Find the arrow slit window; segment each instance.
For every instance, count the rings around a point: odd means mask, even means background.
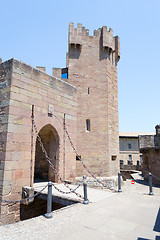
[[[88,133],[91,129],[90,119],[87,119],[86,122],[86,130]]]

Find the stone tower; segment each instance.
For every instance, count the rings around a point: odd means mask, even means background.
[[[114,37],[112,29],[107,30],[106,25],[94,31],[94,35],[89,37],[89,31],[80,24],[75,29],[73,23],[70,23],[69,28],[69,49],[67,55],[68,78],[68,82],[77,87],[77,100],[78,104],[77,121],[77,151],[88,167],[98,176],[112,176],[117,174],[119,162],[118,159],[119,145],[118,122],[118,97],[117,74],[117,64],[120,58],[120,45],[118,36]],[[80,163],[77,158],[77,176],[80,176],[85,173]]]

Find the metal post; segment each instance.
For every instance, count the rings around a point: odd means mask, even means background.
[[[47,213],[45,215],[46,218],[52,218],[52,182],[48,182],[48,189],[47,204]]]
[[[84,195],[84,199],[83,204],[88,204],[89,202],[87,198],[87,187],[86,176],[83,176],[83,183]]]
[[[154,195],[153,191],[152,190],[152,175],[153,174],[149,173],[149,195]]]
[[[118,172],[118,192],[122,192],[121,187],[121,174],[122,173]]]

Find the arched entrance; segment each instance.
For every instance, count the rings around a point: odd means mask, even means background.
[[[48,124],[49,125],[45,125],[39,132],[39,135],[42,141],[44,147],[47,152],[48,155],[55,168],[58,170],[59,160],[59,138],[58,134],[56,130],[52,125]],[[34,182],[41,181],[50,181],[57,182],[57,177],[48,163],[44,153],[43,152],[39,142],[37,138],[36,140],[36,144],[35,159],[34,178]]]

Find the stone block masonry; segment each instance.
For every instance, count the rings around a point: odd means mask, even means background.
[[[69,50],[67,54],[68,80],[65,80],[77,87],[77,100],[78,104],[77,115],[77,150],[79,154],[84,160],[87,166],[98,176],[102,177],[106,176],[107,177],[116,175],[119,168],[118,165],[119,141],[118,126],[118,98],[117,75],[117,66],[120,56],[120,45],[118,36],[114,37],[112,29],[107,30],[106,26],[94,31],[94,35],[90,37],[88,29],[86,29],[79,23],[75,29],[73,23],[70,23],[69,28]],[[77,161],[77,176],[81,176],[86,173],[82,167],[80,161]]]
[[[32,123],[31,119],[32,109],[32,105],[34,105],[34,113],[36,125],[45,146],[48,154],[60,175],[66,179],[74,179],[76,170],[76,156],[67,138],[64,134],[63,124],[64,113],[66,117],[66,125],[71,137],[76,145],[76,126],[77,104],[77,91],[75,87],[61,80],[52,77],[43,72],[15,59],[10,60],[0,64],[0,195],[2,199],[9,200],[16,200],[21,199],[22,186],[27,185],[32,185],[35,177],[47,180],[57,181],[57,178],[53,172],[48,166],[48,164],[36,140],[36,136],[34,133],[33,142],[33,148],[31,154],[31,141]],[[19,220],[20,214],[20,204],[11,205],[3,204],[0,207],[0,224],[15,222]],[[53,109],[51,115],[49,109]],[[64,156],[65,147],[67,150]],[[33,161],[31,166],[31,157]],[[45,168],[45,174],[42,173]],[[55,147],[51,147],[51,143]]]
[[[139,142],[140,152],[142,153],[143,165],[142,172],[146,181],[149,177],[149,172],[152,173],[152,177],[154,185],[155,184],[160,184],[160,170],[159,172],[160,166],[160,125],[156,125],[155,128],[156,130],[156,134],[154,135],[140,135],[139,138]]]
[[[119,159],[118,106],[117,67],[120,56],[120,51],[119,36],[114,37],[112,29],[107,30],[106,26],[94,31],[94,35],[90,36],[89,31],[80,24],[75,29],[73,22],[69,26],[69,47],[67,55],[67,63],[65,69],[53,68],[52,72],[54,76],[50,76],[45,73],[45,67],[40,67],[34,68],[22,62],[15,59],[0,63],[0,195],[2,199],[16,200],[21,199],[22,186],[32,186],[33,181],[50,181],[57,182],[58,180],[56,175],[48,165],[45,155],[35,134],[33,135],[33,127],[31,119],[32,112],[34,112],[34,117],[39,135],[47,153],[59,174],[66,180],[73,180],[77,177],[82,177],[86,172],[79,161],[78,161],[64,130],[63,122],[65,124],[70,137],[79,155],[84,161],[87,167],[98,177],[105,179],[117,176],[117,172],[119,169]],[[0,204],[0,224],[15,222],[20,219],[20,205],[16,203],[13,207],[8,204]]]

